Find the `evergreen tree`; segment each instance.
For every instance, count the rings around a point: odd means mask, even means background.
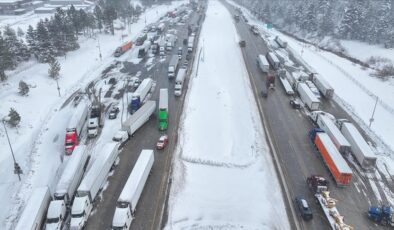
[[[7,76],[4,71],[5,70],[1,67],[1,63],[0,66],[0,81],[4,81],[7,80]]]
[[[94,17],[96,21],[97,27],[101,33],[101,29],[103,29],[103,14],[100,7],[97,4],[94,9]]]
[[[9,119],[7,122],[10,126],[15,127],[20,123],[21,119],[21,118],[18,112],[13,108],[11,108],[8,115]]]
[[[20,37],[24,36],[25,33],[23,31],[19,26],[17,29],[17,33],[18,37]]]
[[[38,61],[43,62],[48,62],[50,59],[50,57],[54,56],[55,51],[53,46],[52,46],[48,31],[46,25],[44,21],[40,20],[37,25],[36,33],[37,49],[36,58],[37,56]]]
[[[27,95],[29,91],[29,87],[26,82],[25,82],[21,80],[19,83],[19,94],[23,96]]]
[[[31,52],[34,54],[36,54],[38,50],[37,43],[37,38],[36,33],[32,26],[30,24],[29,26],[26,35],[26,41],[29,47]]]
[[[71,6],[67,11],[67,15],[74,29],[75,34],[78,35],[79,32],[81,27],[80,22],[79,14],[78,13],[73,5],[71,5]]]
[[[113,21],[117,18],[117,14],[115,10],[112,6],[106,6],[104,9],[103,16],[104,14],[104,22],[107,28],[110,31],[113,36],[114,34],[114,26]]]
[[[51,58],[50,62],[49,63],[49,68],[48,73],[50,77],[54,79],[58,79],[60,75],[60,71],[61,67],[59,63],[55,58]]]
[[[14,68],[15,64],[14,56],[12,54],[10,48],[7,44],[7,43],[3,37],[3,36],[0,35],[0,66],[2,67],[0,67],[3,71],[7,69]]]

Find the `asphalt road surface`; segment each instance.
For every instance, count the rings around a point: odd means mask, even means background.
[[[155,145],[160,135],[166,133],[169,137],[169,145],[163,150],[155,150],[155,160],[151,174],[148,179],[138,203],[134,219],[131,225],[131,229],[142,230],[155,229],[159,229],[162,221],[167,188],[168,176],[170,172],[171,157],[174,151],[177,136],[177,132],[181,111],[188,82],[187,78],[184,84],[184,89],[181,97],[175,97],[173,93],[174,85],[174,80],[169,80],[167,76],[168,65],[171,55],[177,55],[178,47],[183,46],[183,57],[180,61],[180,67],[183,63],[187,52],[187,47],[182,44],[183,39],[188,37],[187,25],[195,25],[199,17],[199,13],[193,12],[188,22],[184,25],[176,25],[178,40],[175,46],[171,52],[167,51],[165,61],[157,55],[154,61],[154,66],[148,70],[145,66],[146,60],[137,65],[128,62],[124,63],[125,71],[133,75],[139,69],[142,73],[141,80],[147,77],[151,77],[157,83],[151,96],[150,100],[156,100],[158,106],[160,88],[168,88],[169,94],[169,124],[167,132],[160,132],[158,129],[158,118],[154,116],[136,132],[134,136],[127,142],[119,156],[120,160],[119,163],[108,180],[108,184],[106,189],[102,194],[102,199],[96,203],[94,214],[90,216],[86,229],[110,229],[116,205],[116,202],[127,180],[142,149],[155,149]]]
[[[376,225],[366,218],[366,211],[369,205],[368,200],[375,204],[379,203],[378,202],[368,181],[357,171],[355,167],[349,164],[353,170],[353,177],[351,185],[345,188],[340,188],[336,186],[328,170],[308,137],[308,131],[314,127],[312,123],[302,110],[293,110],[289,104],[289,98],[286,94],[279,80],[276,78],[276,90],[270,90],[267,98],[262,98],[259,92],[265,82],[266,75],[261,72],[257,64],[257,55],[261,54],[265,55],[268,52],[267,47],[261,37],[255,35],[250,31],[250,27],[242,18],[239,23],[235,22],[234,23],[241,38],[246,41],[246,46],[244,49],[245,62],[248,70],[253,88],[255,88],[255,95],[267,121],[268,129],[277,153],[278,153],[279,160],[285,175],[285,181],[290,191],[292,198],[296,196],[304,196],[309,202],[314,212],[314,217],[312,221],[304,222],[298,215],[299,224],[302,229],[330,229],[327,221],[320,207],[314,201],[314,196],[308,189],[306,182],[306,178],[313,174],[321,175],[328,179],[330,183],[329,189],[331,192],[331,196],[338,200],[337,207],[340,213],[345,216],[345,222],[357,229],[384,229],[384,227]],[[322,110],[329,112],[338,117],[347,119],[352,121],[349,115],[338,105],[332,101],[325,101]],[[236,14],[233,7],[226,4],[232,15]]]

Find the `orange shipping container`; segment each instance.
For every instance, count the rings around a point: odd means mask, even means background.
[[[322,156],[326,164],[338,185],[343,186],[349,185],[352,178],[352,171],[345,160],[344,160],[342,156],[338,151],[334,144],[326,133],[322,132],[319,132],[315,134],[314,142]]]

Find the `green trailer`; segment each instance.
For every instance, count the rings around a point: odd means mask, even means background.
[[[168,126],[168,89],[166,88],[162,88],[164,89],[160,89],[159,108],[159,129],[160,131],[164,131],[167,130]]]

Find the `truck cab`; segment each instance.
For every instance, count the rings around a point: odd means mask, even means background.
[[[71,212],[71,218],[70,229],[73,230],[78,230],[83,229],[92,210],[92,206],[93,206],[88,197],[89,196],[86,196],[82,197],[76,197],[74,200]]]
[[[98,122],[98,118],[90,118],[88,122],[88,136],[89,138],[93,138],[97,136],[98,134],[98,129],[99,125]]]
[[[131,114],[132,114],[138,110],[141,105],[140,97],[133,96],[132,98],[131,105]]]
[[[45,227],[46,230],[60,230],[63,228],[64,222],[66,218],[66,206],[64,200],[55,200],[50,203],[48,210]]]
[[[177,96],[181,96],[182,92],[182,83],[177,84],[176,82],[174,89],[174,95]]]
[[[75,130],[73,131],[68,131],[66,132],[65,141],[65,151],[66,155],[70,155],[73,151],[76,145],[78,145],[78,137],[76,132]]]
[[[130,227],[132,220],[132,214],[129,207],[123,208],[119,208],[117,207],[113,218],[112,227],[113,230],[128,230]]]

